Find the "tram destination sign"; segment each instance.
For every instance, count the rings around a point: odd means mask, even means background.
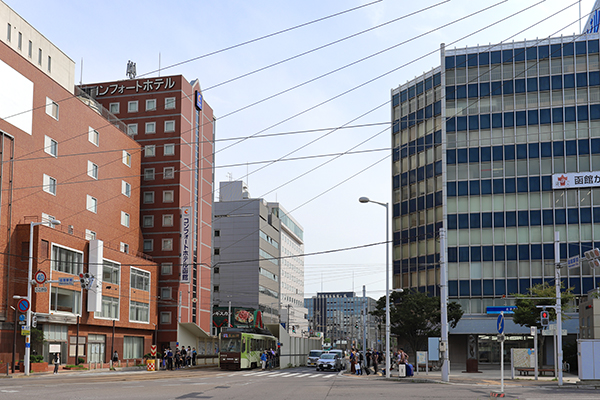
[[[567,173],[552,174],[552,188],[555,189],[581,188],[588,187],[600,187],[600,171],[595,171],[591,172]]]

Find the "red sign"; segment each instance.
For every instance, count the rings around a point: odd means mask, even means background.
[[[151,345],[151,352],[150,352],[152,356],[155,356],[157,351],[157,346],[155,345]]]
[[[28,311],[30,306],[30,304],[28,300],[26,299],[21,299],[18,303],[18,311],[24,313]]]
[[[35,273],[34,279],[38,284],[42,284],[46,281],[47,277],[45,273],[45,272],[40,270]]]

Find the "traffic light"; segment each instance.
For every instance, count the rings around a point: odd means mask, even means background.
[[[540,320],[541,324],[543,327],[547,327],[549,324],[549,312],[545,310],[542,310],[540,314]]]
[[[91,275],[88,273],[81,273],[79,274],[81,287],[83,289],[89,289],[91,282],[90,277],[91,279]]]

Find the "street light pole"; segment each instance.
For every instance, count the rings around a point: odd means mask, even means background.
[[[42,222],[30,222],[29,254],[28,265],[27,294],[27,299],[29,303],[29,308],[26,314],[27,326],[29,330],[29,334],[25,338],[25,352],[24,359],[25,375],[29,377],[30,371],[30,348],[31,344],[30,341],[31,337],[30,332],[31,332],[32,296],[33,263],[33,236],[34,226],[45,224],[45,221]],[[48,222],[52,225],[60,225],[60,221],[54,219]]]
[[[440,238],[440,297],[441,305],[440,303],[441,313],[441,341],[444,345],[444,349],[442,352],[442,382],[449,382],[449,375],[450,371],[449,358],[448,329],[448,317],[447,313],[448,297],[447,267],[446,260],[446,234],[444,228],[440,228],[439,232]]]
[[[386,314],[385,312],[386,318],[385,336],[386,346],[385,350],[386,354],[386,379],[390,379],[390,316],[389,293],[389,255],[390,251],[389,246],[389,203],[384,203],[378,202],[371,200],[367,197],[360,197],[359,202],[363,203],[367,203],[371,202],[385,207],[386,211]]]

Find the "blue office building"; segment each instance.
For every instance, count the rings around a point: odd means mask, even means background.
[[[597,33],[449,50],[441,46],[441,65],[392,91],[394,285],[439,295],[439,269],[440,251],[446,251],[450,300],[459,302],[466,314],[456,328],[450,331],[450,359],[465,360],[468,335],[478,336],[480,361],[496,361],[495,317],[485,315],[487,306],[512,305],[512,294],[525,292],[533,285],[544,282],[554,285],[554,231],[560,233],[560,257],[563,261],[600,245],[600,47]],[[561,269],[562,282],[580,296],[600,284],[600,272],[583,263],[578,267]],[[507,320],[506,330],[514,347],[526,347],[531,340],[529,330]],[[443,227],[447,233],[447,249],[440,249],[438,230]],[[576,318],[564,323],[570,334],[577,334]],[[546,350],[546,364],[552,364],[552,348]]]

